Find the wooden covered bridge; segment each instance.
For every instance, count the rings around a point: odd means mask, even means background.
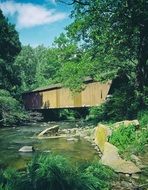
[[[72,93],[69,89],[64,87],[60,84],[51,85],[45,88],[40,88],[33,90],[34,91],[24,93],[23,97],[25,108],[31,110],[51,109],[68,108],[78,108],[96,106],[101,104],[105,101],[108,94],[111,86],[111,82],[103,83],[101,83],[94,81],[90,78],[89,78],[84,81],[85,87],[85,89],[79,93],[75,94],[72,94]]]

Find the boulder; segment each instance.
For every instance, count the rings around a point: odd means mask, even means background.
[[[18,152],[33,152],[34,151],[34,147],[32,146],[24,146],[18,150],[20,151]]]
[[[40,137],[48,134],[49,135],[53,135],[57,134],[59,129],[59,125],[55,125],[55,126],[48,128],[44,130],[40,133],[39,132],[38,137]]]
[[[113,127],[116,129],[120,127],[122,125],[126,126],[127,127],[130,125],[134,125],[137,129],[139,126],[140,125],[138,120],[125,120],[123,121],[117,122],[113,124]]]
[[[124,160],[119,156],[118,152],[118,148],[111,144],[107,142],[105,142],[103,155],[101,159],[102,164],[106,165],[110,167],[115,171],[117,172],[131,174],[135,173],[140,172],[140,170],[133,162]]]
[[[103,124],[99,124],[95,129],[95,142],[96,144],[99,148],[102,153],[104,150],[104,146],[105,142],[109,141],[108,140],[108,138],[111,134],[111,131],[108,126],[102,125]]]

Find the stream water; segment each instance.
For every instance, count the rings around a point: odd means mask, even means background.
[[[13,167],[19,169],[24,167],[31,158],[37,154],[52,154],[50,153],[59,154],[69,158],[72,162],[78,162],[91,161],[95,159],[98,159],[96,152],[93,148],[90,143],[89,143],[83,139],[81,139],[77,142],[69,141],[68,142],[66,138],[52,139],[40,139],[36,138],[37,134],[43,130],[48,127],[51,127],[56,124],[48,124],[44,125],[40,123],[41,124],[33,124],[29,126],[23,126],[16,128],[0,128],[0,167],[6,167],[8,166]],[[30,146],[34,146],[34,147],[36,151],[31,153],[20,153],[18,150],[22,147],[27,145]],[[67,127],[68,127],[69,123],[58,123],[62,128]]]

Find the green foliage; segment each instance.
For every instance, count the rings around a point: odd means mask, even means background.
[[[19,183],[20,177],[19,173],[14,169],[9,168],[5,170],[2,175],[2,180],[1,178],[0,184],[4,184],[6,183],[5,189],[15,189],[15,187],[20,185]]]
[[[20,94],[19,89],[20,87],[20,91],[25,90],[23,91],[30,89],[28,88],[32,89],[32,85],[36,84],[35,83],[36,65],[37,65],[36,60],[36,58],[34,54],[33,48],[28,45],[28,46],[23,47],[21,51],[17,57],[14,64],[15,66],[15,72],[20,82],[19,86],[17,88],[17,93]]]
[[[148,89],[147,87],[148,81],[147,70],[148,56],[147,58],[148,40],[147,30],[148,26],[147,17],[148,3],[144,0],[140,1],[110,0],[106,1],[100,0],[89,1],[82,0],[79,2],[73,2],[73,9],[71,15],[73,19],[73,23],[68,26],[66,35],[62,33],[55,41],[52,48],[47,48],[40,46],[33,48],[28,45],[23,47],[20,53],[21,47],[18,35],[13,25],[7,22],[0,9],[0,72],[0,88],[9,90],[14,97],[21,100],[20,95],[22,92],[31,90],[38,87],[42,87],[56,82],[60,82],[66,87],[70,88],[74,92],[79,92],[85,88],[83,82],[86,76],[90,76],[98,81],[105,81],[116,78],[126,76],[129,82],[120,85],[113,93],[113,97],[99,108],[94,108],[90,109],[90,114],[89,119],[93,119],[97,122],[102,120],[107,121],[111,120],[114,121],[126,119],[131,119],[136,117],[138,111],[144,109],[148,103],[147,93]],[[23,118],[24,116],[21,111],[17,112],[15,110],[20,110],[16,104],[15,100],[1,95],[1,100],[3,107],[5,102],[8,108],[1,108],[0,121],[6,123],[13,123],[18,122],[18,118]],[[65,117],[66,115],[70,118],[74,117],[74,113],[66,113],[64,110],[60,117]],[[9,111],[4,112],[5,109]]]
[[[147,18],[147,12],[148,4],[146,0],[141,1],[111,0],[106,1],[98,0],[90,1],[92,0],[84,1],[79,2],[74,2],[74,9],[71,15],[75,21],[68,27],[68,35],[77,40],[81,42],[86,49],[88,49],[95,64],[98,66],[93,68],[100,72],[97,73],[98,77],[107,71],[108,75],[114,71],[114,76],[120,74],[121,71],[126,72],[129,77],[132,78],[134,72],[140,88],[143,88],[147,81],[147,68],[146,63],[148,59],[147,54],[148,41],[147,30],[148,25]]]
[[[57,38],[55,40],[52,48],[46,48],[43,46],[39,46],[35,48],[30,47],[29,45],[27,46],[22,47],[22,49],[20,53],[17,57],[15,61],[15,72],[18,77],[19,83],[16,90],[18,95],[23,91],[26,91],[34,89],[38,87],[42,87],[51,84],[51,83],[60,82],[67,86],[71,83],[71,89],[75,89],[77,85],[73,86],[74,82],[72,83],[73,80],[69,77],[69,74],[75,78],[75,72],[80,71],[82,70],[79,67],[74,69],[69,73],[70,68],[73,68],[74,65],[72,64],[78,62],[78,58],[74,57],[78,49],[76,44],[74,43],[68,38],[63,34],[62,34]],[[69,63],[71,63],[72,65],[71,67]],[[67,82],[68,78],[70,81]]]
[[[114,176],[112,171],[108,168],[97,163],[93,163],[93,164],[86,167],[75,167],[62,157],[60,156],[52,156],[54,155],[47,156],[43,155],[45,156],[35,157],[29,164],[26,171],[22,172],[8,170],[1,172],[0,179],[0,187],[4,190],[8,189],[15,190],[38,190],[42,189],[47,190],[70,190],[68,189],[75,190],[105,190],[109,189],[111,181]]]
[[[104,115],[104,119],[110,121],[108,120],[117,121],[128,119],[134,119],[137,115],[139,107],[138,108],[139,104],[136,100],[136,97],[132,90],[134,89],[130,89],[128,90],[130,91],[126,91],[129,89],[127,89],[120,89],[116,90],[112,97],[105,103],[103,107]]]
[[[82,90],[83,86],[83,81],[86,76],[84,69],[84,65],[86,61],[87,60],[82,59],[82,50],[78,47],[77,43],[72,40],[65,35],[63,34],[62,34],[57,38],[55,39],[54,46],[57,51],[58,57],[57,55],[57,59],[60,65],[59,70],[57,70],[56,77],[56,81],[60,82],[61,83],[66,87],[70,88],[73,91],[78,91]]]
[[[114,122],[122,120],[130,119],[134,119],[137,117],[138,113],[142,108],[140,107],[140,103],[137,95],[137,91],[135,90],[133,85],[131,85],[124,79],[122,80],[126,81],[124,83],[119,81],[119,83],[117,84],[113,83],[115,84],[115,88],[112,84],[112,86],[110,90],[112,90],[112,96],[107,99],[105,103],[98,107],[90,108],[89,118],[92,119],[93,119],[97,122],[102,121],[110,121]]]
[[[63,64],[63,65],[59,70],[57,74],[58,75],[57,80],[61,82],[64,86],[70,88],[70,90],[76,92],[74,91],[78,92],[81,91],[84,87],[83,80],[84,82],[85,74],[81,68],[81,63],[79,63],[70,61]]]
[[[102,106],[98,106],[89,108],[89,113],[86,118],[87,121],[92,121],[95,123],[93,124],[97,124],[97,123],[104,120],[104,108],[103,110],[104,106],[105,105],[100,105]]]
[[[91,165],[86,168],[86,173],[90,174],[96,178],[97,178],[97,184],[96,188],[99,190],[108,189],[110,189],[111,183],[113,179],[115,179],[116,176],[114,172],[109,168],[99,163],[92,163]],[[106,183],[103,182],[106,181]]]
[[[16,99],[12,97],[8,91],[4,90],[0,90],[0,122],[1,126],[9,126],[13,125],[12,126],[16,124],[20,124],[21,122],[26,120],[27,118],[27,113],[24,112],[22,108],[21,110],[20,104]]]
[[[138,105],[142,110],[146,104],[146,94],[148,81],[147,68],[148,58],[147,56],[148,40],[147,30],[148,26],[147,17],[148,11],[148,4],[146,0],[140,1],[111,0],[107,1],[100,0],[88,1],[83,0],[81,1],[71,1],[73,5],[73,9],[70,16],[73,18],[73,23],[67,27],[67,36],[62,35],[56,42],[63,51],[59,54],[60,60],[63,63],[58,73],[59,79],[66,86],[77,91],[82,90],[83,86],[82,82],[85,76],[90,76],[99,81],[106,81],[110,79],[114,79],[119,76],[126,75],[129,81],[127,85],[130,89],[131,85],[135,94],[130,95],[129,101],[128,99],[127,92],[122,89],[116,94],[120,97],[115,97],[112,102],[113,106],[117,106],[117,108],[112,114],[111,111],[107,117],[113,117],[119,111],[119,115],[131,118],[134,117]],[[128,107],[124,108],[127,100]],[[116,116],[117,119],[121,119],[121,117]],[[72,44],[76,48],[71,48]],[[69,51],[73,49],[73,52]],[[120,98],[121,94],[123,98]],[[130,102],[131,106],[129,108]],[[136,103],[140,104],[136,105]],[[109,107],[110,110],[111,105]]]
[[[135,126],[131,125],[127,127],[127,126],[122,125],[117,129],[115,130],[109,140],[111,143],[118,147],[121,152],[123,153],[124,150],[135,141],[137,137],[136,130]]]
[[[18,84],[19,82],[16,75],[15,76],[14,67],[14,60],[16,56],[17,56],[21,49],[21,45],[19,39],[18,34],[15,29],[14,25],[10,24],[7,20],[3,15],[1,9],[0,12],[0,88],[2,88],[13,91],[14,86]]]
[[[36,88],[45,86],[50,84],[53,83],[54,76],[56,73],[59,67],[59,63],[57,60],[57,50],[53,48],[46,48],[43,46],[39,46],[35,48],[31,48],[33,47],[29,46],[23,46],[21,51],[19,55],[17,57],[15,61],[15,72],[17,76],[20,83],[17,87],[16,92],[19,96],[21,92],[22,92],[31,90]]]
[[[137,138],[136,139],[134,143],[133,141],[133,148],[136,154],[144,153],[145,151],[145,145],[148,144],[148,131],[147,133],[148,129],[146,126],[146,128],[142,128],[140,132],[137,134]]]
[[[139,154],[144,152],[145,150],[145,146],[148,142],[148,132],[147,134],[148,126],[148,122],[147,111],[144,112],[139,114],[140,116],[140,126],[138,130],[137,130],[135,126],[131,125],[127,126],[121,125],[118,129],[114,130],[113,134],[112,135],[109,140],[111,143],[118,147],[120,152],[123,153],[128,152],[132,152],[135,154]]]
[[[148,128],[148,110],[145,110],[138,113],[138,118],[140,122],[140,126],[147,128]]]
[[[140,152],[145,152],[145,148],[144,147],[147,143],[148,145],[148,110],[144,110],[144,111],[139,112],[138,117],[140,124],[140,130],[138,131],[137,140],[136,138],[137,142],[135,142],[135,146],[133,147],[136,147],[136,150],[135,150],[137,154]]]
[[[0,126],[10,126],[16,124],[18,124],[23,121],[27,117],[23,110],[21,109],[20,104],[14,97],[14,96],[16,92],[16,87],[21,84],[18,76],[16,73],[17,68],[15,66],[14,62],[16,57],[19,53],[21,49],[21,45],[19,39],[18,33],[15,29],[14,25],[10,24],[7,19],[3,16],[1,9],[0,12]]]
[[[77,118],[77,114],[76,111],[68,109],[61,109],[63,110],[59,110],[59,118],[65,120],[65,119],[70,120],[75,120]]]

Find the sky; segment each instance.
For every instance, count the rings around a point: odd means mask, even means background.
[[[2,9],[3,13],[13,25],[14,23],[19,34],[20,40],[23,45],[27,45],[29,44],[34,47],[39,46],[37,45],[51,46],[53,42],[55,37],[59,36],[60,33],[64,32],[64,28],[72,22],[69,16],[69,15],[71,11],[71,7],[62,3],[56,2],[56,0],[0,0],[0,8]]]

